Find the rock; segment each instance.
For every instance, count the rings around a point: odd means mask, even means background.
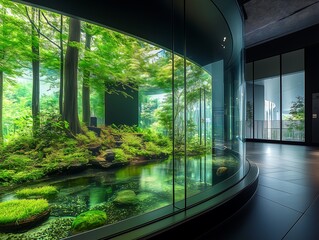
[[[103,211],[95,210],[92,210],[82,213],[76,217],[74,221],[72,222],[71,231],[74,234],[85,231],[89,230],[105,225],[107,218],[107,214]]]
[[[228,172],[228,168],[226,167],[219,167],[216,172],[217,177],[218,176],[222,176],[224,175]]]
[[[93,144],[88,146],[88,150],[91,151],[92,155],[95,156],[99,155],[100,154],[100,150],[101,146],[100,144]]]
[[[92,126],[90,126],[87,128],[91,131],[95,132],[96,136],[100,137],[101,132],[101,128]]]
[[[100,168],[108,168],[113,164],[110,162],[106,161],[103,157],[99,156],[98,156],[94,159],[90,160],[90,165],[91,163],[93,167],[94,166]]]
[[[134,205],[138,203],[138,198],[134,191],[132,190],[122,190],[117,193],[117,197],[114,199],[114,203],[118,205]]]
[[[123,143],[123,141],[115,141],[115,143],[116,147],[120,147]]]
[[[102,154],[103,158],[107,161],[108,161],[112,162],[115,158],[115,153],[110,149],[107,150],[103,153]]]

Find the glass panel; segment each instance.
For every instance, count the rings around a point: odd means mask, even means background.
[[[194,195],[205,189],[206,181],[211,182],[211,179],[208,179],[207,174],[207,154],[209,159],[211,159],[210,155],[212,151],[208,150],[211,145],[211,138],[207,138],[211,128],[210,123],[211,118],[208,112],[210,109],[212,83],[210,74],[202,68],[200,66],[189,63],[187,66],[186,85],[187,92],[186,97],[187,129],[186,127],[187,134],[186,143],[187,148],[186,152],[187,156],[187,197]]]
[[[280,57],[278,56],[273,57],[257,61],[254,64],[254,135],[256,139],[280,140]]]
[[[304,50],[299,50],[293,52],[287,53],[282,55],[282,73],[283,71],[282,80],[282,140],[289,141],[305,141],[305,122],[304,124],[305,116],[305,106],[304,102],[305,86],[304,58]]]
[[[176,206],[179,208],[185,208],[185,201],[180,200],[185,200],[186,196],[186,124],[185,126],[186,120],[186,97],[184,71],[184,59],[178,56],[174,56],[174,61],[175,68],[174,75],[174,84],[173,95],[174,109],[173,107],[174,139],[174,198],[177,204]]]

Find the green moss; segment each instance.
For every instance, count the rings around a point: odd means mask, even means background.
[[[132,190],[123,190],[117,193],[117,197],[114,199],[114,203],[118,205],[134,205],[138,203],[138,199],[134,191]]]
[[[102,226],[106,223],[107,217],[106,213],[102,211],[96,210],[92,210],[85,212],[76,217],[72,224],[71,229],[71,230],[73,234],[92,229]]]
[[[0,224],[4,224],[18,222],[24,220],[48,210],[49,209],[49,205],[46,199],[22,199],[20,200],[12,200],[0,203]]]
[[[40,197],[47,198],[56,195],[58,192],[57,188],[53,186],[42,186],[44,187],[30,188],[26,188],[16,191],[16,195],[20,198],[27,198],[34,197],[38,198]]]
[[[4,169],[5,170],[0,170],[0,182],[8,182],[12,180],[12,176],[16,173],[15,172],[14,170],[10,170]]]
[[[12,181],[15,183],[19,183],[36,180],[39,179],[45,175],[43,171],[44,170],[38,169],[33,169],[31,166],[30,169],[28,168],[25,169],[15,173],[12,177]]]
[[[22,168],[28,165],[31,165],[29,164],[33,162],[32,161],[28,156],[24,155],[13,154],[9,156],[5,159],[5,160],[1,165],[2,168],[9,169],[13,169]]]

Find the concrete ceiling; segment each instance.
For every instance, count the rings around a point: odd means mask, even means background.
[[[244,39],[246,48],[254,46],[285,35],[291,33],[301,30],[319,23],[319,0],[240,0],[245,18],[245,28]]]

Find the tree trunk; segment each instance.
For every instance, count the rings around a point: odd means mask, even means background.
[[[0,71],[0,144],[2,144],[3,140],[3,124],[2,126],[3,118],[3,81],[4,83],[3,78],[3,71]]]
[[[32,32],[31,36],[32,40],[32,65],[33,77],[32,98],[32,107],[33,129],[33,133],[39,128],[40,124],[39,116],[40,108],[39,98],[40,94],[40,68],[39,53],[40,55],[39,46],[39,34],[36,29],[34,25],[32,23]],[[35,25],[36,22],[40,22],[39,16],[40,18],[40,11],[33,8],[32,11],[32,20]],[[38,11],[38,16],[35,15],[37,15],[37,11]]]
[[[90,87],[89,83],[90,77],[90,71],[86,69],[84,69],[83,76],[82,96],[82,110],[83,108],[82,116],[82,120],[88,127],[90,123]],[[86,38],[85,47],[86,51],[90,51],[92,35],[88,33],[86,33]]]
[[[59,111],[62,116],[63,110],[63,103],[64,79],[64,63],[63,46],[63,15],[61,15],[60,18],[60,86],[59,103]]]
[[[64,91],[63,114],[63,119],[69,123],[70,131],[74,134],[80,133],[81,129],[78,117],[77,91],[78,89],[77,81],[78,61],[78,48],[69,44],[67,47],[65,58],[65,82]],[[80,42],[80,26],[81,24],[79,19],[70,18],[69,31],[69,37],[68,42]]]

